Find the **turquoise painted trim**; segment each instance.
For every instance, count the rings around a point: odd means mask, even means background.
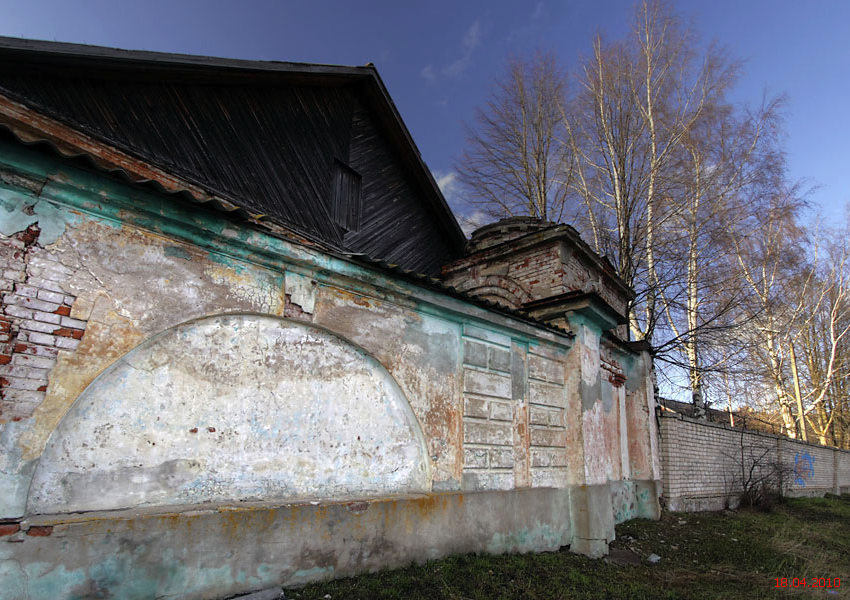
[[[43,185],[37,198],[112,226],[129,225],[208,250],[212,259],[235,268],[246,262],[274,270],[296,272],[324,283],[367,294],[374,294],[376,290],[394,297],[397,303],[446,320],[459,323],[477,322],[490,329],[504,333],[519,341],[536,342],[541,340],[567,348],[572,347],[572,336],[536,326],[425,288],[387,276],[377,271],[233,222],[224,215],[202,206],[192,207],[179,200],[141,190],[77,168],[9,142],[0,142],[0,166]],[[34,196],[31,191],[0,184],[0,188]]]

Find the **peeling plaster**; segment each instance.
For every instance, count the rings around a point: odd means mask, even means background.
[[[14,192],[8,189],[0,189],[0,233],[8,236],[24,230],[32,224],[37,223],[41,231],[39,240],[42,245],[48,245],[54,243],[63,233],[67,225],[75,221],[68,213],[57,208],[49,202]]]
[[[311,497],[363,496],[427,491],[430,484],[424,440],[407,402],[395,382],[375,360],[330,334],[302,324],[268,317],[235,315],[207,318],[176,327],[149,340],[118,361],[87,388],[51,436],[34,475],[27,507],[31,513],[51,513],[210,502]]]
[[[378,359],[394,377],[410,402],[428,441],[433,470],[434,489],[446,490],[459,489],[462,471],[462,403],[460,373],[460,327],[447,319],[426,315],[373,298],[358,296],[342,290],[320,286],[315,307],[315,322],[337,332],[364,348]]]
[[[315,303],[317,290],[315,281],[297,273],[287,271],[285,277],[285,284],[286,292],[290,297],[292,303],[298,305],[303,312],[311,314],[315,313]]]
[[[41,219],[62,228],[45,250],[73,272],[67,292],[75,297],[70,317],[89,321],[85,336],[75,351],[59,353],[43,403],[28,420],[0,425],[0,517],[21,517],[32,472],[39,465],[30,494],[30,513],[146,505],[161,513],[164,504],[181,504],[188,511],[177,516],[166,511],[134,530],[112,515],[89,527],[90,512],[75,526],[57,521],[53,535],[0,546],[0,559],[23,556],[29,588],[48,598],[110,593],[138,598],[193,589],[246,590],[285,581],[307,581],[391,564],[394,557],[465,551],[537,550],[569,543],[570,513],[567,498],[594,483],[607,502],[588,504],[587,540],[605,539],[615,493],[631,501],[636,484],[608,480],[659,474],[647,355],[617,355],[627,384],[613,389],[600,373],[599,327],[575,314],[576,340],[237,223],[211,211],[138,190],[0,141],[0,166],[37,174],[48,183],[35,192],[12,192],[0,185],[0,203],[11,229]],[[557,449],[565,454],[565,479],[532,477],[530,489],[491,493],[473,511],[471,495],[432,495],[404,500],[359,501],[343,508],[327,503],[286,509],[237,511],[229,502],[248,499],[373,497],[407,491],[458,490],[464,474],[464,367],[461,360],[466,335],[507,356],[512,346],[525,368],[494,367],[510,392],[498,401],[512,457],[521,461],[528,440],[528,399],[535,353],[547,357],[563,380],[563,428],[557,431]],[[306,323],[274,318],[286,312],[288,299]],[[206,548],[200,564],[189,565],[196,542]],[[545,368],[534,385],[554,386]],[[218,515],[198,530],[200,511]],[[191,502],[208,502],[205,509],[189,508]],[[288,537],[272,539],[279,527]],[[518,474],[511,485],[526,483]],[[394,528],[389,540],[382,527]]]

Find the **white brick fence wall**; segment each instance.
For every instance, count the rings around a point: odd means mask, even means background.
[[[695,420],[681,415],[662,413],[660,417],[660,428],[663,480],[663,500],[669,510],[718,510],[724,508],[730,499],[734,503],[741,491],[741,467],[743,446],[743,461],[747,470],[755,461],[757,468],[780,464],[787,466],[786,483],[784,493],[792,496],[850,492],[850,451],[801,442],[773,434],[736,429],[726,425]]]

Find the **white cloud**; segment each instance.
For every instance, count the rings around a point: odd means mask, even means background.
[[[543,17],[544,11],[544,3],[542,2],[538,2],[531,16],[532,20],[538,20]]]
[[[457,175],[454,171],[442,172],[444,171],[435,171],[433,174],[436,182],[443,195],[447,198],[456,191]]]
[[[536,4],[528,22],[510,31],[507,37],[508,42],[513,43],[524,43],[537,38],[540,30],[545,24],[545,19],[547,15],[546,6],[542,0]]]
[[[439,74],[446,77],[455,78],[460,76],[471,64],[473,53],[481,44],[483,36],[483,30],[480,19],[476,19],[465,32],[461,39],[461,54],[457,59],[439,69]],[[438,73],[434,69],[433,64],[429,64],[420,71],[420,76],[427,81],[432,82],[436,81]]]
[[[468,237],[477,229],[493,220],[491,216],[479,209],[472,209],[465,200],[458,176],[455,171],[433,171],[432,173],[438,186],[450,207],[456,216],[464,234]]]
[[[430,63],[420,71],[420,76],[427,81],[432,82],[436,80],[436,75],[431,64]]]
[[[493,220],[487,214],[480,210],[476,210],[468,215],[460,215],[459,220],[463,233],[468,237],[470,237],[472,232]]]
[[[471,63],[472,55],[474,51],[481,43],[482,34],[480,20],[476,19],[465,33],[462,39],[462,53],[460,57],[442,69],[442,73],[449,77],[458,77],[468,68]]]
[[[471,52],[481,44],[481,29],[480,20],[476,19],[472,24],[464,35],[462,42],[464,51]]]

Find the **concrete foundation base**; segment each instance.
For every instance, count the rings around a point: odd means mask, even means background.
[[[593,504],[607,497],[601,489],[579,494],[572,501],[569,490],[544,488],[494,492],[454,493],[329,503],[310,502],[280,505],[199,506],[149,515],[142,511],[102,513],[31,518],[20,523],[20,532],[5,532],[0,547],[0,600],[110,597],[128,600],[170,596],[188,599],[216,598],[276,586],[287,586],[400,566],[457,553],[480,552],[492,553],[552,551],[576,541],[590,555],[599,555],[607,541],[589,539],[587,523],[596,528],[601,517]],[[573,504],[584,508],[582,536],[573,536],[570,516]]]
[[[606,555],[608,551],[608,545],[614,538],[614,523],[611,502],[611,490],[608,484],[600,485],[585,485],[572,488],[570,498],[570,507],[573,519],[573,529],[570,547],[571,551],[596,558]]]

